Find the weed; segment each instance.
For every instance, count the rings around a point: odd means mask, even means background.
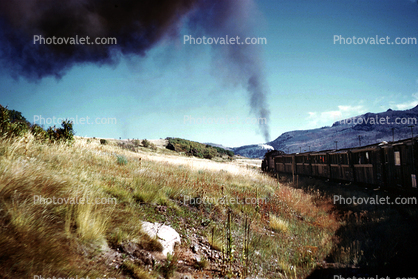
[[[289,227],[289,223],[280,218],[273,214],[270,214],[269,217],[269,224],[270,228],[277,232],[287,232]]]
[[[177,256],[175,255],[168,254],[164,264],[158,266],[157,268],[158,272],[160,272],[163,277],[167,279],[173,276],[175,271],[177,270],[177,265],[178,259],[177,261]]]
[[[127,158],[125,156],[121,155],[117,155],[117,163],[120,165],[126,165],[128,162]]]
[[[208,259],[207,261],[206,257],[202,256],[199,260],[196,261],[194,266],[196,270],[197,269],[201,270],[207,268],[209,264]]]
[[[128,260],[127,260],[125,261],[124,261],[121,267],[128,275],[135,279],[153,279],[154,277],[150,275],[150,273],[146,271],[139,266],[132,262]]]

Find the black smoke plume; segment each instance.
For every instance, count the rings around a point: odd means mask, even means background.
[[[255,37],[252,27],[259,18],[257,18],[255,3],[251,0],[231,0],[227,1],[223,0],[205,0],[200,3],[201,10],[190,18],[191,26],[197,34],[212,37],[229,37],[240,38],[240,44],[212,45],[221,58],[221,62],[216,67],[228,69],[226,75],[232,82],[241,84],[247,89],[249,96],[251,111],[259,120],[259,126],[267,143],[270,137],[269,132],[269,111],[266,98],[266,87],[263,72],[261,45],[251,44],[243,44],[245,39]]]
[[[0,61],[4,69],[8,69],[14,78],[22,76],[30,80],[38,80],[48,76],[62,77],[68,69],[76,65],[90,63],[101,65],[117,64],[121,55],[146,55],[147,51],[164,38],[177,38],[183,23],[187,21],[190,27],[197,32],[201,31],[207,36],[239,36],[243,38],[251,36],[251,22],[253,18],[253,0],[67,0],[63,1],[51,0],[16,0],[12,1],[0,1]],[[225,67],[231,77],[231,81],[239,83],[249,91],[252,112],[258,117],[264,118],[268,121],[269,113],[266,103],[266,91],[262,70],[260,46],[252,45],[214,45],[216,52],[225,59]],[[97,37],[116,38],[117,45],[73,45],[69,44],[53,45],[33,44],[35,34],[46,38],[59,37],[63,38],[88,36],[93,39]],[[267,142],[269,138],[268,124],[259,125]]]

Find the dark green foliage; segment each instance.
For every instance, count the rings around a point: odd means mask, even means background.
[[[36,140],[43,141],[47,140],[48,139],[48,135],[46,131],[43,128],[36,124],[35,124],[31,126],[31,132],[34,136]]]
[[[50,127],[48,128],[46,132],[51,142],[69,142],[69,143],[73,142],[74,138],[73,124],[72,122],[68,120],[64,120],[61,125],[63,127],[59,128],[54,127],[56,126]]]
[[[10,122],[12,123],[17,121],[22,122],[29,123],[26,119],[21,113],[21,112],[13,110],[9,110],[9,114]]]
[[[27,132],[28,132],[30,123],[26,121],[26,120],[21,114],[21,113],[13,110],[13,111],[8,110],[7,108],[0,105],[0,134],[8,137],[21,136]]]
[[[150,143],[151,144],[147,139],[143,139],[145,140],[142,140],[142,145],[147,148],[150,147]]]
[[[23,136],[25,133],[30,132],[34,135],[35,139],[42,141],[48,140],[52,142],[73,142],[74,138],[73,123],[68,120],[64,120],[61,125],[61,128],[49,127],[46,132],[41,126],[35,124],[31,126],[29,122],[24,118],[20,112],[14,110],[10,110],[0,105],[0,135],[3,135],[7,137],[16,137]]]
[[[233,156],[234,154],[233,152],[221,148],[195,142],[183,139],[177,138],[166,138],[170,142],[167,146],[168,149],[174,150],[178,152],[185,152],[187,155],[202,158],[211,159],[217,156],[220,157],[224,155]]]
[[[100,143],[104,145],[108,144],[107,143],[107,140],[105,139],[100,139]]]

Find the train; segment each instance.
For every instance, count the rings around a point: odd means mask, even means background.
[[[272,150],[266,153],[262,162],[262,170],[272,174],[277,177],[282,174],[297,175],[328,179],[334,181],[355,183],[361,185],[371,185],[383,188],[400,188],[413,191],[417,191],[417,182],[416,175],[418,168],[418,138],[409,138],[393,142],[382,142],[361,147],[287,154],[285,152],[277,150]]]

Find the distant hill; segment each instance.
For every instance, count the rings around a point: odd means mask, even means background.
[[[209,143],[205,143],[203,144],[209,145],[215,147],[221,148],[227,150],[232,150],[232,148],[221,145],[223,144]]]
[[[309,130],[297,130],[284,133],[274,140],[265,144],[251,145],[244,146],[231,149],[237,154],[251,158],[262,158],[267,151],[273,148],[276,150],[281,150],[287,153],[295,153],[309,151],[316,151],[332,149],[336,148],[336,140],[338,149],[357,147],[360,145],[366,145],[384,141],[392,141],[394,132],[394,141],[411,137],[411,130],[410,125],[418,125],[418,106],[408,110],[389,110],[379,113],[368,113],[354,117],[337,121],[333,125]],[[414,128],[414,134],[418,136],[418,128]]]
[[[262,158],[266,152],[270,150],[274,150],[274,147],[270,145],[266,144],[258,144],[254,145],[248,145],[239,147],[231,148],[231,149],[235,154],[250,158]]]

